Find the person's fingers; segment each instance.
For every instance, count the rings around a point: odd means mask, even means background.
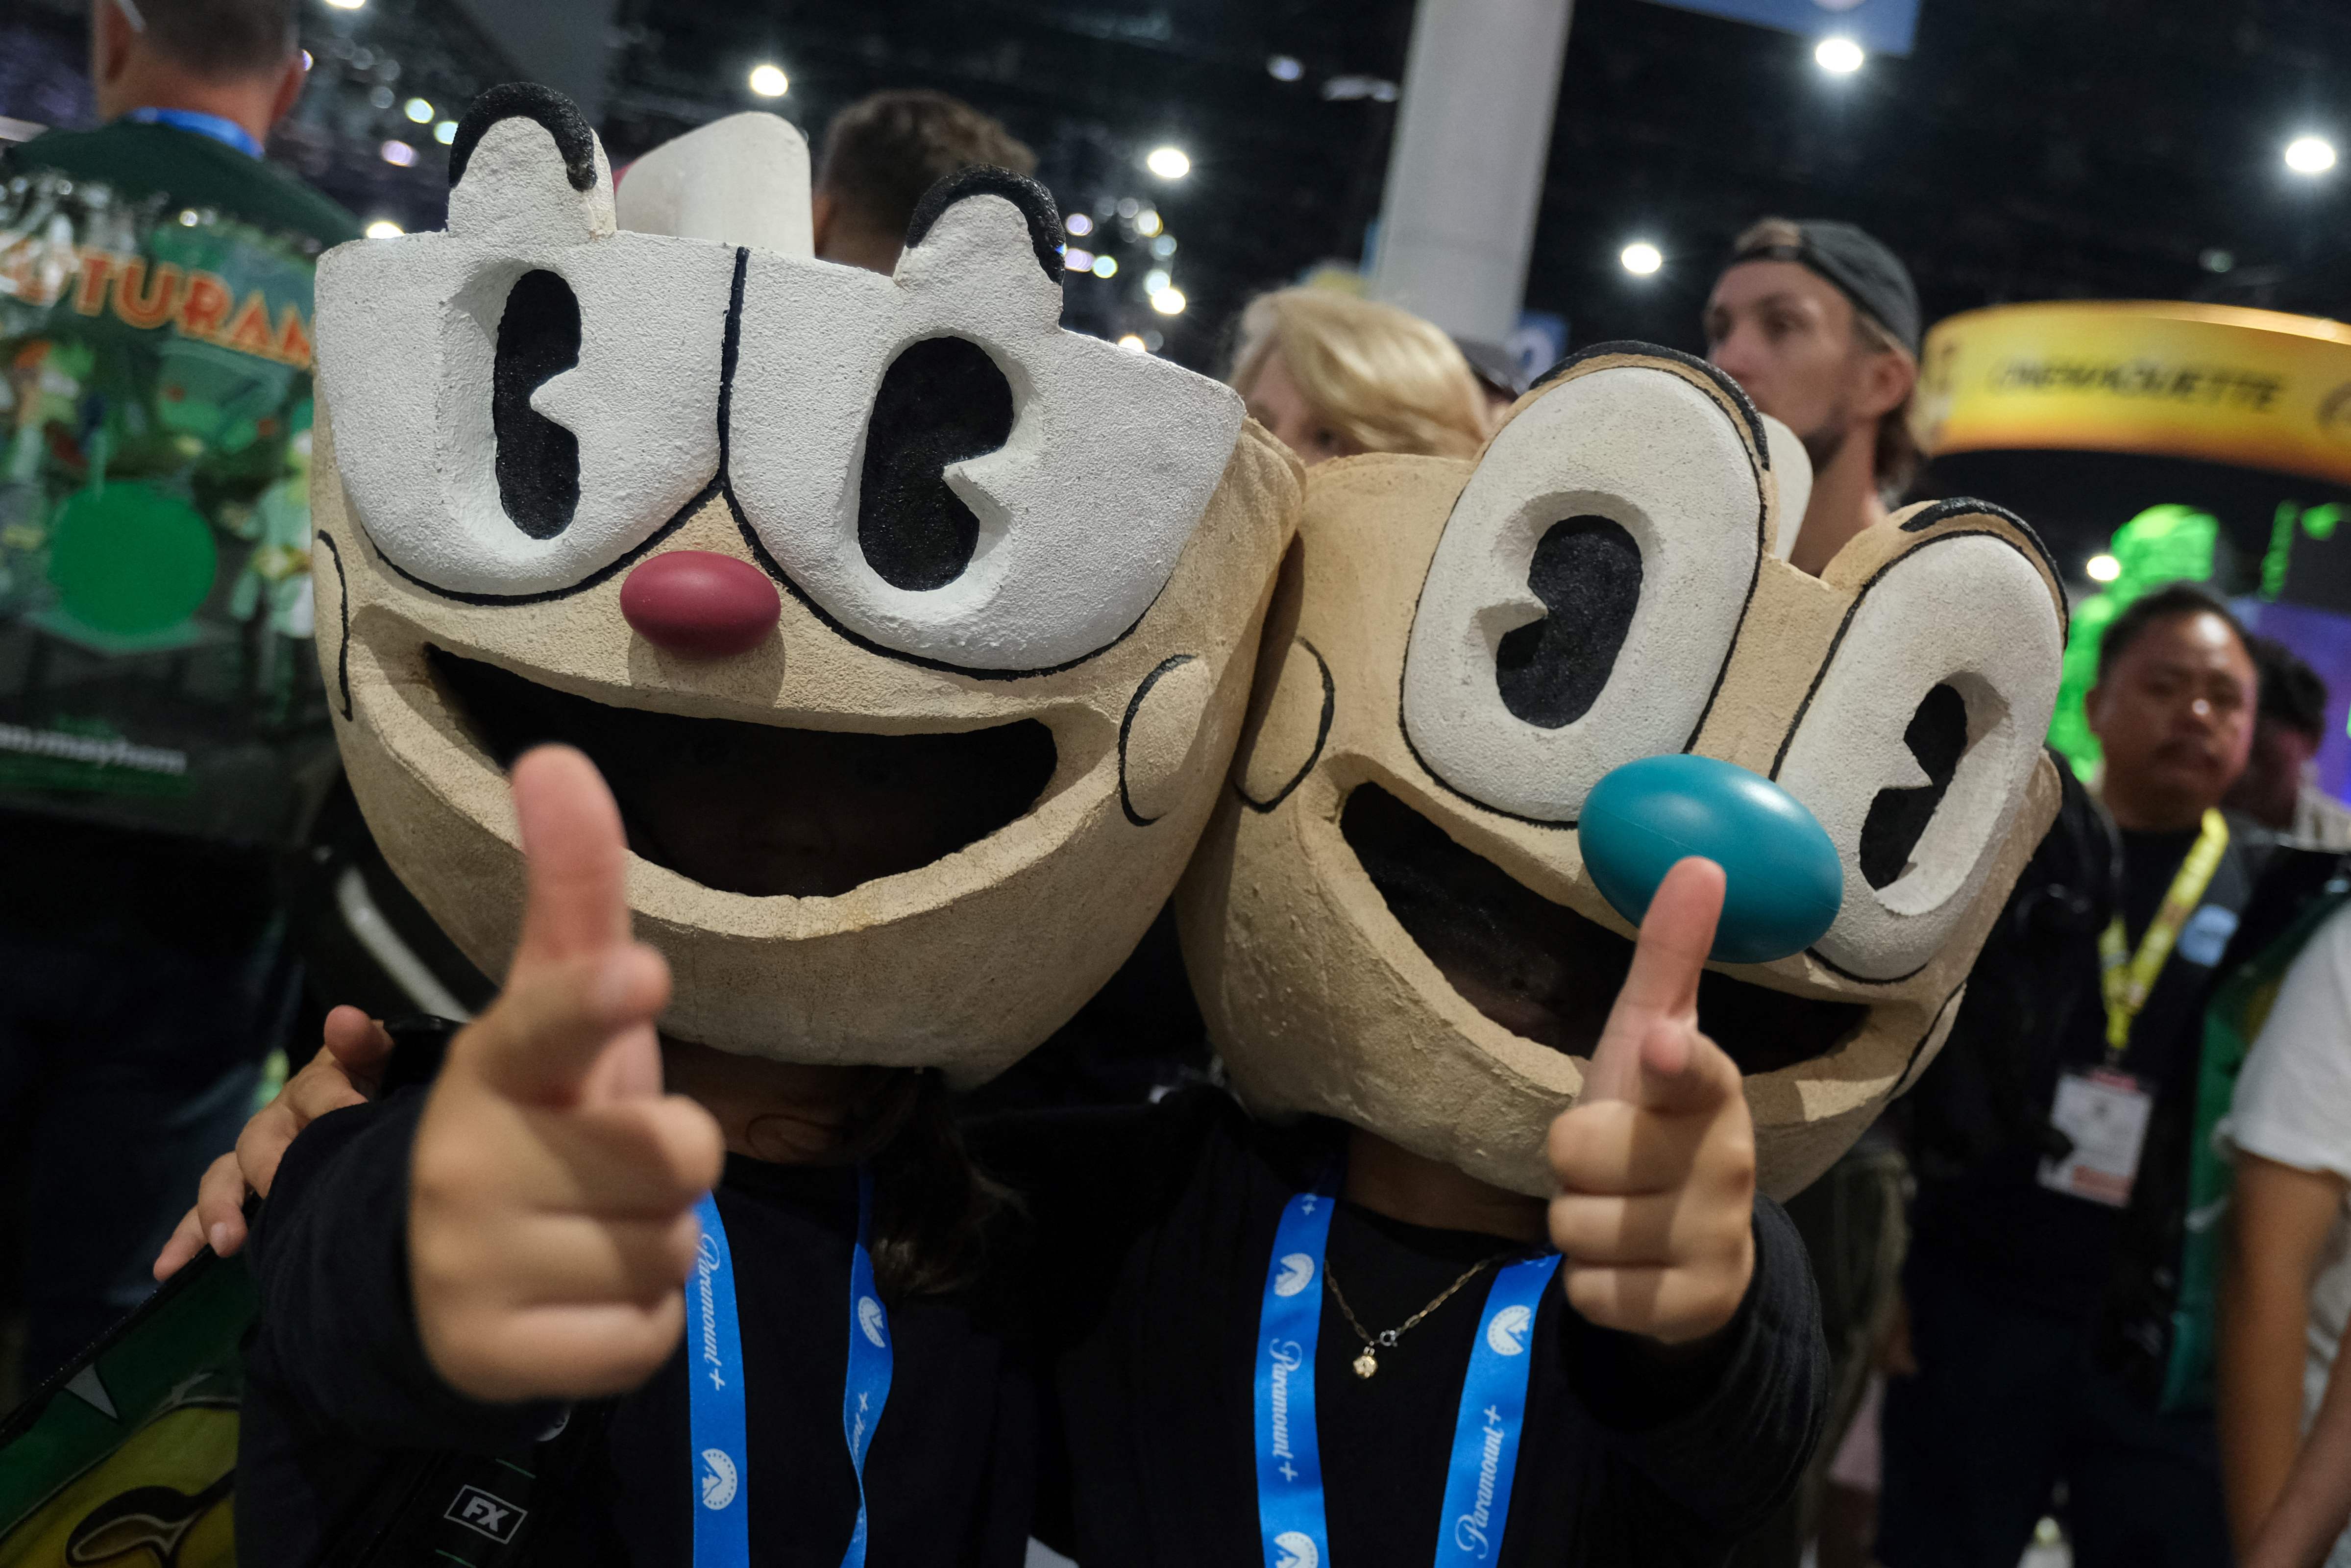
[[[548,1306],[516,1312],[470,1313],[442,1323],[428,1316],[419,1323],[428,1358],[444,1380],[460,1392],[484,1401],[509,1402],[531,1398],[590,1398],[622,1394],[639,1386],[668,1360],[684,1330],[684,1291],[670,1291],[650,1304],[618,1302]]]
[[[1626,1100],[1582,1104],[1554,1119],[1547,1137],[1546,1155],[1561,1191],[1632,1196],[1673,1190],[1685,1181],[1710,1125],[1702,1118],[1663,1116]]]
[[[159,1283],[167,1281],[200,1252],[205,1244],[197,1210],[191,1208],[183,1218],[152,1264],[152,1276]]]
[[[669,999],[668,967],[657,952],[643,945],[623,944],[569,957],[521,967],[493,1007],[457,1035],[452,1046],[450,1064],[475,1075],[503,1095],[529,1103],[564,1104],[575,1102],[601,1057],[632,1032],[643,1032],[637,1045],[650,1048],[653,1022]]]
[[[196,1210],[204,1240],[223,1257],[234,1255],[244,1244],[246,1227],[242,1214],[249,1186],[241,1154],[234,1153],[216,1159],[206,1170],[200,1180]]]
[[[1707,1036],[1689,1024],[1659,1021],[1642,1040],[1641,1067],[1635,1097],[1641,1107],[1667,1116],[1693,1116],[1709,1113],[1743,1092],[1742,1078],[1735,1062]]]
[[[591,954],[629,941],[630,928],[625,886],[626,842],[618,810],[601,775],[585,755],[567,746],[538,746],[518,758],[511,772],[512,795],[527,864],[526,904],[513,974],[531,964]]]
[[[1746,1268],[1737,1270],[1635,1266],[1581,1265],[1571,1257],[1561,1265],[1561,1278],[1569,1301],[1582,1316],[1599,1326],[1643,1335],[1670,1344],[1688,1343],[1719,1332],[1736,1313],[1751,1279],[1751,1257]]]
[[[421,1134],[412,1161],[412,1190],[417,1205],[454,1218],[464,1230],[490,1201],[535,1215],[572,1214],[605,1218],[662,1219],[686,1209],[716,1183],[724,1159],[724,1137],[710,1113],[682,1095],[616,1102],[560,1112],[502,1107],[471,1116],[455,1127],[434,1126],[431,1139]]]
[[[1627,1197],[1574,1193],[1553,1199],[1549,1207],[1548,1228],[1555,1249],[1584,1265],[1668,1267],[1731,1260],[1750,1228],[1734,1222],[1726,1206],[1694,1199],[1685,1191]]]
[[[326,1019],[323,1033],[325,1052],[361,1093],[371,1095],[381,1072],[394,1049],[394,1041],[383,1024],[355,1007],[345,1005],[332,1009]]]
[[[479,1279],[495,1265],[504,1302],[511,1310],[553,1305],[630,1302],[645,1306],[679,1289],[692,1271],[701,1235],[696,1213],[689,1207],[661,1218],[612,1219],[573,1214],[540,1215],[494,1236],[453,1237],[448,1257],[434,1260],[432,1266]]]
[[[1647,1056],[1658,1052],[1657,1065],[1670,1072],[1677,1065],[1669,1041],[1650,1042],[1651,1027],[1661,1020],[1695,1019],[1697,990],[1719,915],[1725,884],[1723,870],[1711,861],[1693,856],[1676,862],[1660,883],[1641,923],[1633,959],[1593,1057],[1583,1094],[1585,1101],[1635,1098]]]

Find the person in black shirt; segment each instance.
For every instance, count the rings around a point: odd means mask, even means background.
[[[517,810],[532,849],[533,898],[517,967],[498,1005],[454,1042],[433,1092],[334,1112],[294,1141],[251,1242],[265,1306],[252,1349],[241,1550],[248,1562],[306,1563],[366,1521],[370,1502],[418,1453],[451,1448],[525,1458],[569,1399],[622,1394],[597,1410],[601,1443],[565,1465],[537,1540],[565,1561],[675,1562],[684,1529],[673,1482],[684,1427],[678,1278],[693,1250],[691,1198],[712,1173],[713,1116],[728,1149],[721,1205],[744,1267],[751,1441],[763,1474],[817,1479],[754,1491],[762,1549],[833,1562],[854,1505],[834,1414],[851,1211],[837,1169],[789,1170],[746,1156],[837,1159],[843,1108],[838,1070],[790,1069],[668,1043],[659,1071],[698,1101],[655,1097],[651,1019],[667,998],[659,960],[626,942],[616,818],[580,758],[542,751],[517,767]],[[1144,1112],[1007,1116],[980,1129],[977,1145],[1034,1206],[1025,1262],[998,1267],[996,1284],[890,1310],[901,1363],[867,1476],[873,1561],[992,1563],[1016,1556],[1030,1513],[1027,1363],[999,1293],[1018,1281],[1040,1354],[1050,1358],[1061,1441],[1039,1493],[1040,1531],[1093,1562],[1249,1561],[1257,1531],[1247,1374],[1273,1228],[1288,1197],[1352,1145],[1328,1261],[1372,1322],[1397,1322],[1463,1270],[1541,1249],[1544,1207],[1328,1124],[1259,1130],[1222,1096],[1198,1092]],[[1753,1196],[1751,1134],[1735,1066],[1695,1029],[1696,986],[1721,893],[1720,873],[1694,862],[1660,890],[1583,1104],[1562,1119],[1548,1235],[1573,1256],[1566,1290],[1546,1290],[1531,1322],[1528,1434],[1499,1560],[1713,1560],[1791,1484],[1821,1417],[1823,1359],[1812,1286],[1784,1215]],[[1346,1375],[1352,1346],[1330,1335],[1318,1360],[1333,1548],[1351,1561],[1419,1561],[1440,1525],[1447,1449],[1483,1291],[1454,1291],[1386,1355],[1384,1382]],[[780,1146],[758,1129],[778,1113],[799,1130]]]
[[[2206,989],[2251,892],[2263,841],[2257,829],[2231,817],[2218,858],[2199,848],[2250,747],[2256,678],[2240,628],[2223,605],[2199,589],[2178,584],[2137,600],[2106,630],[2086,711],[2104,748],[2103,810],[2069,777],[2062,815],[2022,877],[1977,967],[1951,1042],[1908,1105],[1919,1186],[1905,1287],[1915,1374],[1891,1381],[1884,1413],[1886,1478],[1877,1556],[1891,1568],[2013,1564],[2062,1479],[2078,1564],[2226,1563],[2229,1552],[2210,1414],[2158,1412],[2156,1392],[2166,1356]],[[2137,1008],[2111,1009],[2102,985],[2101,940],[2116,920],[2129,960],[2174,895],[2175,944]]]

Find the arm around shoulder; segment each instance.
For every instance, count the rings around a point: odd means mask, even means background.
[[[253,1231],[249,1255],[262,1302],[247,1364],[255,1382],[295,1402],[308,1416],[372,1447],[501,1451],[528,1445],[552,1423],[559,1407],[541,1402],[493,1405],[469,1399],[450,1389],[428,1363],[420,1341],[407,1263],[410,1158],[426,1095],[409,1092],[384,1102],[340,1110],[308,1125],[288,1148]]]

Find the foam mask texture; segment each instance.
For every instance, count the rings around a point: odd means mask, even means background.
[[[1836,846],[1846,891],[1835,925],[1808,950],[1767,964],[1708,966],[1699,1020],[1745,1072],[1764,1187],[1784,1197],[1812,1181],[1941,1048],[1976,950],[2056,806],[2056,777],[2037,747],[2053,703],[2064,634],[2058,580],[2029,528],[1995,507],[1960,500],[1914,508],[1856,538],[1816,580],[1782,559],[1785,502],[1809,490],[1809,467],[1781,482],[1787,454],[1732,383],[1698,361],[1637,344],[1589,350],[1521,400],[1477,462],[1371,455],[1316,466],[1292,563],[1283,570],[1235,773],[1177,898],[1186,956],[1213,1035],[1245,1100],[1263,1115],[1330,1114],[1501,1186],[1547,1195],[1544,1134],[1579,1093],[1591,1049],[1630,956],[1630,930],[1590,880],[1573,824],[1583,795],[1615,766],[1685,750],[1771,776],[1813,813]]]
[[[695,232],[664,235],[617,227],[603,155],[561,99],[536,88],[495,89],[459,130],[449,231],[339,246],[321,264],[313,498],[319,651],[351,784],[391,864],[477,965],[500,972],[519,924],[523,867],[501,766],[516,744],[547,737],[598,747],[632,831],[628,889],[636,930],[667,956],[676,980],[665,1032],[725,1050],[788,1061],[939,1067],[959,1084],[985,1080],[1056,1029],[1120,964],[1171,891],[1211,810],[1242,719],[1263,609],[1301,501],[1300,466],[1213,382],[1061,330],[1050,196],[1018,176],[981,171],[942,186],[895,278],[813,261],[805,253],[805,150],[787,126],[738,116],[650,153],[629,177],[621,215]],[[730,557],[779,587],[778,623],[744,652],[701,657],[647,640],[622,614],[621,588],[639,563],[675,550]],[[744,865],[836,831],[871,832],[887,863],[799,894],[763,891]],[[818,800],[809,819],[761,816],[819,766],[879,781]],[[698,807],[698,767],[773,783]],[[762,840],[730,856],[722,830],[740,813]],[[799,168],[763,166],[764,150],[801,152]]]

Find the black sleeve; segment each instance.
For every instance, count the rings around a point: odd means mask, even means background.
[[[553,1425],[562,1407],[544,1401],[496,1406],[470,1400],[449,1388],[430,1366],[420,1342],[406,1266],[406,1218],[410,1155],[426,1093],[409,1091],[381,1102],[335,1111],[307,1126],[287,1150],[252,1230],[248,1254],[260,1296],[260,1313],[247,1354],[250,1375],[279,1390],[311,1418],[372,1448],[445,1449],[493,1454],[529,1446]]]
[[[1571,1311],[1565,1314],[1569,1377],[1625,1460],[1678,1510],[1736,1540],[1759,1522],[1792,1490],[1820,1437],[1828,1401],[1828,1364],[1816,1290],[1801,1239],[1781,1206],[1759,1194],[1755,1207],[1756,1263],[1746,1298],[1732,1321],[1701,1354],[1687,1361],[1667,1360],[1641,1338],[1593,1325]]]

